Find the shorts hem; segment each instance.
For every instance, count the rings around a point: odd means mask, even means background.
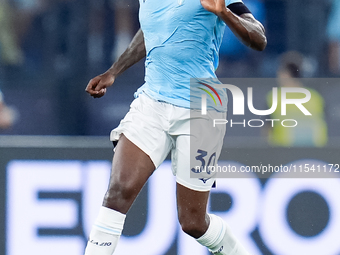
[[[176,176],[176,182],[181,185],[191,190],[202,192],[207,192],[211,190],[212,188],[212,186],[214,182],[209,186],[200,186],[194,185],[185,181],[180,179]]]
[[[113,141],[118,141],[122,133],[125,137],[140,149],[146,154],[149,156],[154,165],[156,169],[158,168],[160,164],[157,164],[156,162],[151,155],[152,155],[152,152],[147,150],[146,146],[143,145],[143,143],[139,142],[138,139],[135,139],[135,136],[131,133],[126,130],[120,132],[113,130],[112,129],[110,136],[110,141],[115,142]]]

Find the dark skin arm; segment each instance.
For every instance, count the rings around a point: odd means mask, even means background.
[[[117,76],[124,72],[127,69],[133,65],[138,62],[146,56],[146,53],[143,33],[140,28],[136,34],[128,47],[125,51],[119,58],[106,72],[102,74],[97,76],[90,80],[85,90],[87,92],[94,98],[99,98],[106,94],[106,89],[111,86],[114,82]]]
[[[208,11],[213,13],[222,19],[240,41],[245,45],[255,50],[259,51],[263,51],[267,44],[267,40],[265,34],[265,30],[263,26],[260,22],[256,20],[252,14],[248,13],[243,14],[238,16],[229,10],[225,5],[225,0],[200,0],[203,7]]]

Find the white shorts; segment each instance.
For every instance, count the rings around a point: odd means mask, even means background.
[[[149,156],[157,168],[166,158],[171,150],[172,171],[178,183],[190,189],[198,191],[209,191],[214,183],[215,179],[214,174],[206,173],[197,173],[197,168],[208,166],[216,165],[222,148],[225,131],[225,125],[219,125],[213,126],[213,119],[226,119],[226,112],[208,111],[207,115],[202,115],[200,110],[191,110],[186,108],[178,107],[168,103],[157,101],[144,94],[140,94],[130,105],[130,110],[117,128],[111,131],[110,140],[117,141],[122,133],[132,142]]]

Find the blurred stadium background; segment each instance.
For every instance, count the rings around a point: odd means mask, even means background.
[[[114,87],[101,99],[92,99],[84,91],[88,80],[107,69],[126,46],[138,27],[138,1],[98,0],[1,0],[0,6],[0,101],[9,108],[13,124],[0,130],[0,254],[12,255],[33,254],[50,254],[81,255],[85,245],[87,234],[100,205],[100,201],[107,184],[112,150],[108,137],[110,130],[116,126],[128,110],[135,90],[143,83],[144,68],[143,60],[118,78]],[[267,135],[263,129],[248,128],[229,128],[221,160],[228,164],[247,165],[270,164],[274,165],[305,164],[318,165],[339,164],[340,146],[340,0],[243,0],[257,19],[264,23],[269,44],[264,52],[253,52],[243,46],[226,30],[221,52],[221,60],[217,75],[224,78],[276,78],[282,54],[293,50],[304,55],[302,78],[313,79],[311,85],[324,99],[324,116],[327,127],[327,143],[321,147],[272,147],[267,140]],[[339,255],[340,217],[339,178],[307,179],[277,178],[273,175],[263,179],[248,173],[243,179],[221,179],[211,198],[210,209],[226,219],[253,254],[276,255]],[[209,254],[181,233],[176,218],[173,182],[167,161],[151,179],[130,212],[117,254],[166,255]],[[259,108],[266,106],[267,85],[254,92],[254,100]]]

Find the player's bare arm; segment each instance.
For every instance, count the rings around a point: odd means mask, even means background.
[[[143,33],[141,29],[139,29],[128,47],[122,55],[118,59],[106,72],[102,74],[97,76],[90,80],[85,90],[87,92],[94,98],[99,98],[106,94],[106,89],[111,86],[114,82],[117,76],[123,73],[127,69],[139,61],[146,56],[146,53],[144,41],[144,37]]]
[[[249,13],[245,13],[239,16],[235,14],[231,11],[225,5],[225,0],[201,0],[202,6],[207,10],[215,14],[223,20],[237,37],[239,38],[242,43],[251,48],[255,50],[260,51],[264,50],[267,44],[265,33],[265,29],[261,23],[255,19],[253,15]]]

